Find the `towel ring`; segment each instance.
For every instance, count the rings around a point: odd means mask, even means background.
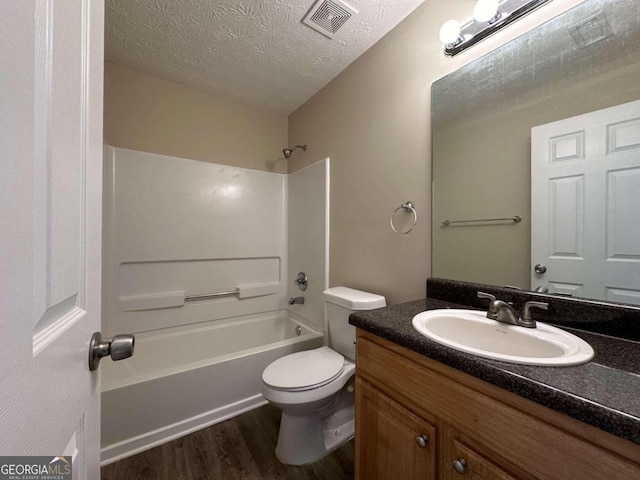
[[[416,225],[418,218],[414,203],[412,201],[408,201],[396,208],[392,214],[390,220],[390,225],[392,230],[397,234],[404,235],[409,233],[413,230]],[[406,231],[403,232],[396,229],[393,222],[394,215],[402,209],[408,212],[412,212],[414,217],[413,225]]]

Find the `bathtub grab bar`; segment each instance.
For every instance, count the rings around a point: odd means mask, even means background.
[[[185,291],[179,291],[121,297],[119,297],[119,301],[122,311],[133,311],[150,310],[168,308],[183,307],[187,302],[227,297],[235,296],[240,300],[248,298],[270,295],[280,293],[281,287],[280,283],[238,285],[235,290],[229,291],[201,294],[187,295]]]
[[[201,300],[212,298],[222,297],[235,296],[239,296],[239,289],[235,289],[237,290],[224,292],[206,294],[190,295],[184,297],[184,301]]]

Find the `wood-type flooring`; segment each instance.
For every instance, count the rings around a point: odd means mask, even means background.
[[[299,467],[288,466],[279,462],[274,452],[277,440],[281,411],[271,405],[267,405],[226,421],[101,468],[101,480],[353,480],[354,450],[352,441],[320,460],[310,465]]]

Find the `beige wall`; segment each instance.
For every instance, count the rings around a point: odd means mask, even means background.
[[[431,227],[430,87],[433,81],[538,24],[579,3],[582,0],[557,0],[453,59],[445,58],[437,36],[440,25],[448,18],[469,19],[475,0],[427,0],[423,5],[289,117],[289,142],[309,144],[307,152],[296,152],[289,162],[289,170],[294,171],[326,156],[331,157],[331,205],[330,286],[345,285],[385,295],[390,304],[424,297],[425,279],[430,275]],[[406,200],[414,200],[420,220],[411,235],[396,236],[389,228],[389,218],[394,209]]]
[[[390,304],[423,297],[425,280],[431,271],[431,200],[430,89],[432,82],[583,0],[557,0],[453,59],[444,57],[437,35],[441,24],[448,18],[469,19],[476,0],[427,0],[423,5],[289,117],[288,126],[286,117],[187,87],[121,66],[107,63],[105,70],[105,143],[120,147],[276,172],[295,171],[327,156],[331,158],[331,203],[330,286],[344,285],[384,294]],[[418,225],[410,235],[396,236],[389,228],[389,216],[399,205],[408,200],[415,201],[419,216]],[[287,164],[280,153],[284,145],[309,144],[307,153],[297,150]],[[399,214],[396,218],[401,225],[406,218]]]
[[[287,144],[287,117],[175,83],[123,66],[105,63],[104,102],[104,140],[106,144],[126,148],[260,170],[287,172],[286,162],[282,157],[282,150]]]

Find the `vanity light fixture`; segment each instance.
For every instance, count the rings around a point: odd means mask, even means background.
[[[463,25],[454,19],[448,20],[443,24],[439,32],[440,39],[445,45],[444,51],[446,56],[454,56],[481,41],[494,33],[526,15],[532,11],[553,0],[477,0],[473,14],[475,18]]]

